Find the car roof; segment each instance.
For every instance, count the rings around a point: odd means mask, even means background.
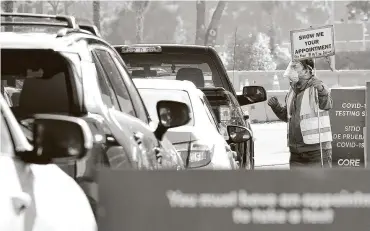
[[[180,53],[184,52],[185,49],[187,53],[192,53],[196,54],[207,53],[212,50],[213,50],[213,48],[209,46],[195,45],[174,44],[173,44],[132,44],[128,45],[113,45],[113,47],[118,48],[123,47],[121,46],[136,47],[160,46],[162,48],[162,52],[165,53]]]
[[[133,78],[133,80],[137,88],[142,89],[152,89],[173,90],[182,90],[190,92],[193,91],[198,90],[196,87],[193,82],[185,80],[176,80],[156,79]]]
[[[105,41],[95,36],[90,34],[80,33],[79,32],[69,33],[58,38],[56,33],[29,32],[0,32],[0,41],[2,49],[43,49],[62,50],[77,51],[70,45],[82,38],[99,40],[105,43]]]

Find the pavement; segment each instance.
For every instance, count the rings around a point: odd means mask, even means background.
[[[255,169],[289,169],[289,156],[290,158],[289,150],[287,146],[287,142],[286,123],[280,122],[276,122],[274,123],[263,123],[251,124],[253,130],[253,134],[255,139]]]

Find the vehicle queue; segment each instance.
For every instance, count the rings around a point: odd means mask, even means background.
[[[97,212],[97,171],[101,168],[146,170],[169,169],[181,170],[200,169],[252,169],[254,164],[254,146],[248,117],[240,106],[266,101],[266,90],[261,86],[245,86],[242,95],[237,95],[230,81],[220,58],[214,48],[203,46],[168,45],[149,44],[145,45],[111,45],[101,37],[95,26],[80,25],[70,16],[3,13],[1,17],[9,20],[2,20],[2,25],[9,27],[44,27],[57,28],[58,32],[18,32],[9,31],[1,32],[1,86],[2,92],[1,107],[2,127],[1,138],[2,158],[8,158],[8,164],[14,164],[17,168],[1,168],[2,174],[11,177],[16,184],[11,184],[7,190],[8,207],[0,206],[7,211],[16,208],[16,212],[10,215],[13,223],[0,221],[0,230],[22,230],[24,215],[30,219],[35,230],[49,230],[60,225],[60,220],[50,220],[47,211],[57,211],[62,214],[65,227],[74,227],[78,230],[95,230],[97,225],[91,223],[90,211]],[[42,188],[55,187],[51,182],[55,177],[62,182],[59,187],[63,195],[55,194],[53,198],[45,196]],[[71,213],[68,208],[76,206],[71,198],[80,196],[83,189],[92,209],[87,208],[87,201],[81,201],[79,214]],[[31,175],[38,182],[36,191],[28,187]],[[55,196],[66,199],[62,203],[52,204]],[[80,226],[74,226],[77,218],[83,219]],[[6,178],[0,177],[3,184],[9,184]],[[65,173],[53,165],[58,165]],[[72,184],[71,177],[77,182]]]

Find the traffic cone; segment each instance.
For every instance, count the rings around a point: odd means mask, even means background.
[[[280,86],[278,78],[276,74],[275,73],[273,80],[273,90],[280,90]]]

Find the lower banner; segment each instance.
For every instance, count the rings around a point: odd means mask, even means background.
[[[370,226],[370,184],[366,183],[370,178],[370,171],[361,169],[315,169],[283,171],[279,170],[247,171],[117,171],[102,169],[99,174],[99,198],[98,221],[99,230],[120,231],[214,231],[237,230],[260,231],[303,231],[322,230],[329,231],[368,230]]]
[[[333,108],[329,111],[330,115],[333,139],[332,146],[332,153],[333,167],[348,167],[352,168],[356,167],[361,168],[365,168],[364,132],[366,111],[365,96],[365,87],[357,87],[355,88],[340,88],[331,90],[331,95],[333,99]]]

